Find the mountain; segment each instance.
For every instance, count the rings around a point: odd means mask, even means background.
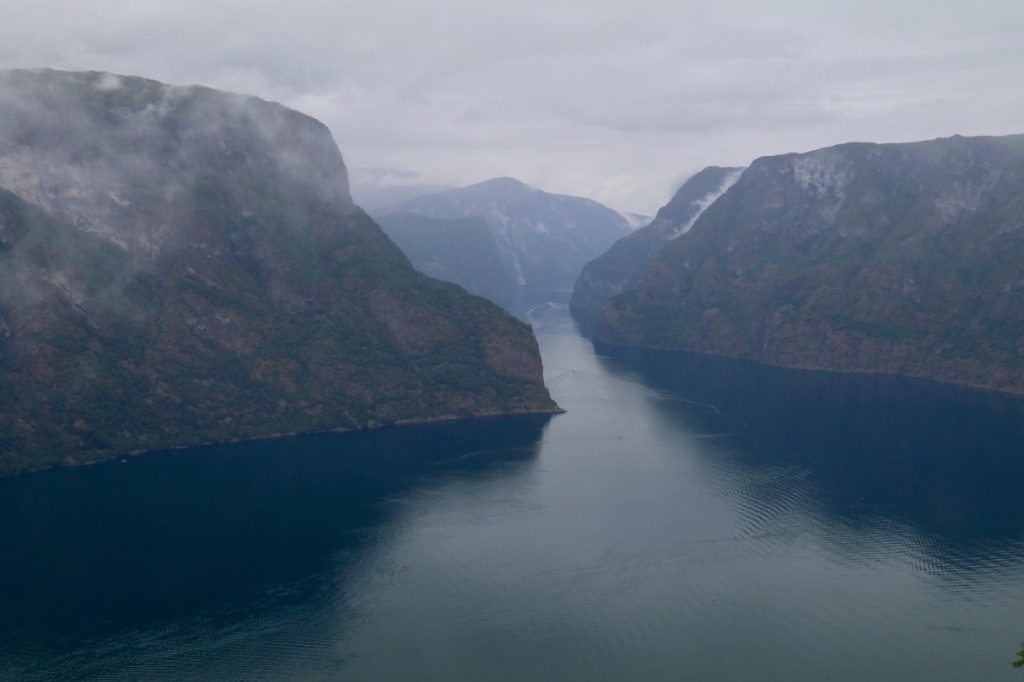
[[[699,217],[691,230],[667,245],[639,284],[611,301],[597,322],[596,337],[602,343],[690,350],[797,368],[900,374],[1015,392],[1024,392],[1024,134],[1004,137],[952,138],[905,144],[847,144],[807,153],[762,158],[754,162],[734,186]]]
[[[139,78],[44,70],[0,72],[0,474],[97,460],[130,452],[300,432],[355,429],[405,421],[557,410],[542,382],[539,353],[530,329],[489,302],[417,273],[379,227],[351,201],[343,160],[327,128],[310,117],[269,102],[199,87],[174,87]]]
[[[583,265],[606,250],[614,241],[630,232],[630,226],[621,215],[597,202],[579,197],[551,194],[528,186],[512,178],[498,178],[467,187],[423,196],[398,204],[394,209],[436,218],[476,217],[485,220],[496,238],[504,266],[519,285],[535,289],[570,289]]]
[[[585,265],[576,281],[570,303],[571,312],[584,328],[589,328],[609,300],[635,283],[646,271],[666,243],[689,230],[701,213],[738,180],[743,168],[724,168],[711,166],[703,169],[684,183],[669,202],[659,210],[653,221],[614,243],[609,250]]]
[[[632,230],[636,230],[649,224],[653,220],[653,216],[631,212],[626,213],[621,213],[622,217],[625,219]]]
[[[409,259],[415,268],[428,276],[457,284],[470,292],[489,299],[501,305],[510,305],[516,285],[503,266],[496,241],[486,222],[479,218],[437,219],[406,212],[383,215],[378,221],[385,232]]]

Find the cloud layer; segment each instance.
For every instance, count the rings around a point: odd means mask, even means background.
[[[0,66],[94,69],[147,76],[172,83],[197,83],[263,96],[312,114],[330,126],[350,166],[354,187],[372,188],[376,178],[420,178],[429,185],[458,185],[507,174],[552,191],[589,196],[621,210],[653,213],[683,178],[705,165],[745,165],[759,155],[804,150],[851,140],[898,141],[949,135],[1024,132],[1024,4],[1018,0],[813,2],[809,1],[691,3],[662,0],[509,2],[476,0],[297,2],[218,0],[115,0],[103,2],[0,0]]]

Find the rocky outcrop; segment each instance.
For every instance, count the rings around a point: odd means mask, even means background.
[[[906,144],[848,144],[811,152],[758,159],[733,187],[707,209],[689,232],[668,244],[637,286],[612,300],[597,323],[597,339],[618,345],[683,349],[791,367],[907,375],[1014,392],[1024,391],[1024,136],[953,138]]]
[[[97,73],[10,71],[0,73],[0,474],[92,461],[128,452],[311,431],[358,429],[395,422],[557,410],[543,385],[537,345],[528,327],[488,302],[420,274],[349,196],[345,166],[327,128],[313,119],[276,104],[199,87],[172,87],[148,80]]]
[[[602,253],[618,239],[631,231],[623,216],[597,202],[579,197],[551,194],[528,186],[512,178],[498,178],[467,187],[423,196],[402,203],[393,208],[393,212],[404,211],[429,217],[446,219],[472,217],[484,220],[495,237],[504,268],[513,278],[517,285],[533,289],[569,290],[584,264]]]
[[[504,267],[495,238],[484,221],[478,218],[437,219],[406,212],[383,215],[378,222],[387,234],[409,259],[415,268],[428,276],[457,284],[468,291],[493,301],[503,306],[509,306],[513,298],[515,283]]]
[[[688,231],[703,211],[737,181],[743,169],[711,166],[702,170],[685,182],[649,224],[615,242],[609,250],[585,266],[576,281],[570,303],[572,313],[585,329],[589,329],[608,301],[633,285],[647,270],[665,244]]]

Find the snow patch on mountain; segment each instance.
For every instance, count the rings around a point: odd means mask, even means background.
[[[688,221],[678,227],[670,233],[666,241],[670,241],[688,232],[693,226],[697,220],[704,212],[708,208],[731,187],[737,182],[742,174],[744,169],[739,169],[726,175],[723,179],[719,187],[698,199],[693,201],[691,205],[695,207],[696,211]]]

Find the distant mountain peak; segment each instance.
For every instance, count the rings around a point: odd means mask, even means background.
[[[520,285],[553,289],[566,289],[571,287],[584,263],[599,255],[617,239],[632,231],[625,219],[616,212],[590,199],[550,193],[531,187],[512,177],[499,177],[465,187],[423,196],[392,206],[390,212],[407,211],[429,217],[445,219],[475,217],[485,220],[497,241],[505,268]]]
[[[510,176],[501,176],[480,182],[470,186],[489,186],[499,188],[503,187],[523,189],[535,189],[517,179]]]
[[[502,176],[483,181],[466,187],[456,191],[475,193],[485,193],[508,197],[513,196],[523,196],[538,193],[542,193],[542,190],[530,186],[515,178],[506,176]]]

